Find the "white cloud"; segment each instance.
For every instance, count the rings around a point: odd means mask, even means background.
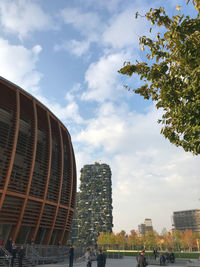
[[[74,101],[75,95],[75,94],[81,90],[82,88],[81,84],[80,83],[76,83],[76,85],[75,83],[71,90],[67,91],[66,96],[65,94],[65,99],[70,102]]]
[[[2,27],[5,32],[15,34],[21,39],[25,37],[31,32],[36,31],[40,31],[45,30],[50,28],[52,24],[51,19],[41,8],[41,7],[32,1],[28,0],[7,0],[5,1],[0,1],[0,20]]]
[[[61,44],[56,44],[54,48],[55,51],[58,51],[63,50],[67,52],[69,52],[79,57],[86,53],[88,50],[90,46],[90,41],[88,40],[79,41],[75,40],[69,40],[71,41],[66,41]]]
[[[40,95],[36,95],[37,99],[39,100],[47,107],[64,123],[70,124],[69,123],[69,122],[78,123],[76,124],[84,123],[84,121],[82,117],[80,116],[79,112],[79,108],[76,102],[73,99],[75,98],[71,95],[68,95],[68,99],[66,100],[70,101],[64,105],[59,104],[57,101],[49,99],[39,94]]]
[[[120,96],[122,91],[121,88],[121,83],[119,83],[119,75],[118,71],[128,56],[122,52],[123,53],[110,54],[106,56],[101,57],[98,62],[92,63],[89,67],[87,71],[85,76],[85,80],[89,88],[83,93],[82,98],[84,100],[94,100],[100,102],[109,99],[113,100]]]
[[[152,157],[147,143],[145,143],[147,148],[139,158],[137,151],[134,151],[134,144],[132,147],[133,151],[133,155],[118,155],[113,161],[113,179],[117,180],[114,189],[113,197],[114,199],[114,207],[119,207],[114,210],[115,229],[119,231],[122,224],[128,230],[137,229],[137,225],[143,222],[145,218],[152,218],[155,229],[161,231],[162,227],[167,227],[169,230],[172,226],[171,217],[174,211],[198,208],[199,206],[198,200],[199,196],[199,191],[198,189],[200,184],[199,179],[196,174],[198,172],[199,158],[188,155],[185,157],[185,152],[175,148],[165,149],[161,145],[159,151],[157,148],[157,155]],[[123,221],[123,217],[127,218],[127,214],[133,214],[130,221]],[[193,170],[188,176],[187,170],[189,164]],[[173,164],[175,166],[170,170],[166,170],[169,164]],[[126,187],[122,188],[125,182]],[[155,140],[151,142],[155,145]],[[142,140],[136,140],[139,142]]]
[[[77,141],[81,141],[88,144],[89,145],[95,147],[103,147],[104,151],[111,152],[116,152],[115,149],[115,144],[119,142],[122,135],[122,132],[124,132],[124,123],[123,121],[119,119],[118,115],[113,114],[114,110],[114,106],[110,103],[108,103],[103,105],[103,106],[99,111],[99,115],[97,120],[97,118],[93,118],[88,125],[87,129],[80,132],[80,133],[77,137]],[[103,113],[100,111],[103,110]],[[109,141],[112,140],[112,142]]]
[[[83,6],[83,5],[87,7],[90,7],[96,10],[103,9],[105,9],[111,12],[117,11],[116,10],[120,4],[121,2],[123,6],[123,1],[121,0],[109,0],[109,5],[107,0],[100,0],[102,1],[96,0],[80,0],[81,6]]]
[[[141,11],[141,9],[137,8],[133,9],[130,8],[125,11],[115,16],[111,19],[110,24],[104,32],[103,35],[103,40],[105,44],[109,44],[110,45],[114,48],[119,48],[117,49],[123,48],[127,46],[134,45],[134,47],[138,47],[139,45],[139,37],[148,33],[148,29],[146,20],[145,18],[141,18],[135,19],[135,15],[136,11]],[[144,14],[144,11],[140,12]]]
[[[77,40],[73,39],[62,43],[55,46],[55,50],[64,50],[68,52],[72,53],[77,56],[81,56],[87,52],[88,52],[91,45],[91,43],[95,43],[106,48],[110,46],[115,49],[120,49],[129,46],[139,47],[139,37],[143,35],[148,33],[148,29],[146,19],[142,18],[135,19],[135,14],[137,10],[143,14],[145,8],[148,9],[146,5],[141,8],[139,4],[136,4],[135,9],[130,6],[124,11],[117,10],[118,3],[116,1],[114,6],[112,1],[110,7],[116,11],[122,13],[114,13],[110,19],[107,23],[107,27],[105,22],[102,18],[97,15],[100,13],[90,12],[84,12],[80,9],[76,8],[66,8],[60,11],[61,16],[66,24],[70,24],[83,36],[84,40]],[[105,3],[102,2],[99,6],[104,7]]]
[[[62,10],[61,9],[60,14],[65,24],[69,24],[73,26],[83,37],[85,39],[81,40],[76,40],[74,39],[62,42],[61,44],[56,44],[54,49],[56,50],[54,51],[64,50],[73,54],[79,57],[86,53],[89,49],[92,42],[99,42],[100,34],[103,30],[103,24],[100,20],[97,13],[93,12],[83,12],[81,9],[77,8],[66,8]]]
[[[42,95],[40,89],[39,84],[42,74],[36,70],[36,64],[39,58],[39,55],[42,49],[39,45],[35,46],[30,50],[21,45],[12,45],[6,40],[0,38],[0,76],[1,76],[16,84],[35,96],[39,100],[51,110],[58,118],[64,122],[68,122],[70,120],[76,123],[83,123],[83,119],[79,113],[79,108],[77,104],[74,99],[74,95],[81,86],[79,83],[75,84],[73,88],[66,94],[66,98],[67,103],[63,105],[56,102],[58,101],[48,99]]]
[[[100,24],[100,21],[98,16],[96,13],[88,12],[83,12],[77,8],[66,8],[62,10],[61,10],[60,14],[66,24],[72,24],[75,29],[81,32],[82,35],[86,36],[90,36],[91,39],[91,35],[95,35],[96,29],[98,25],[99,28]]]
[[[28,49],[21,45],[12,45],[6,40],[0,38],[0,75],[14,83],[15,83],[30,92],[36,92],[38,89],[38,84],[42,75],[36,71],[36,63],[38,59],[39,54],[42,49],[39,45],[34,46],[32,49]]]
[[[90,120],[88,126],[74,138],[75,141],[89,148],[92,155],[94,151],[99,151],[96,155],[111,166],[113,183],[114,227],[115,232],[121,230],[122,226],[126,229],[137,229],[137,225],[143,222],[146,217],[152,218],[155,229],[160,231],[164,226],[170,229],[171,225],[171,216],[174,210],[178,210],[194,208],[198,208],[198,204],[200,181],[197,175],[199,169],[200,159],[185,152],[181,148],[177,148],[171,144],[160,135],[160,127],[157,123],[157,119],[161,116],[153,106],[146,114],[142,114],[130,111],[126,105],[116,106],[111,103],[104,103],[98,110],[96,118]],[[87,163],[82,160],[83,165]],[[128,216],[131,219],[127,220]]]

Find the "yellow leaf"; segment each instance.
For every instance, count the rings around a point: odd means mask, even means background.
[[[181,6],[177,5],[176,5],[176,8],[179,12],[181,8]]]
[[[144,46],[143,47],[142,45],[141,50],[144,51]]]
[[[176,15],[175,17],[173,17],[175,22],[177,23],[178,21],[178,19]]]

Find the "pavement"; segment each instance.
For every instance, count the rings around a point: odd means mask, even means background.
[[[137,262],[135,258],[136,257],[128,257],[128,256],[121,259],[107,259],[106,263],[106,267],[135,267],[137,266]],[[43,265],[39,265],[42,267],[67,267],[69,266],[68,262],[64,262],[66,263],[62,263]],[[75,262],[74,263],[73,267],[86,267],[86,263],[84,262],[77,262],[79,261]],[[170,267],[183,267],[187,266],[183,263],[178,264],[174,263],[175,264],[168,264],[165,266]],[[92,262],[92,267],[96,267],[97,266],[97,262],[95,261]],[[154,266],[160,266],[158,265],[148,265],[148,267]]]

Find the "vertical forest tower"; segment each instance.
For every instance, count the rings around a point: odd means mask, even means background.
[[[77,203],[77,213],[78,235],[78,240],[79,244],[86,245],[96,244],[98,235],[102,232],[112,232],[113,223],[112,210],[112,199],[111,176],[111,171],[109,165],[105,164],[101,164],[97,163],[90,165],[85,165],[81,170],[81,175],[80,180],[81,182],[79,195]]]

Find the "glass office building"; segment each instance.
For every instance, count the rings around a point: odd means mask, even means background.
[[[191,210],[177,211],[173,212],[173,219],[174,225],[173,225],[175,229],[180,231],[191,230],[195,232],[200,232],[200,209],[195,209]]]

